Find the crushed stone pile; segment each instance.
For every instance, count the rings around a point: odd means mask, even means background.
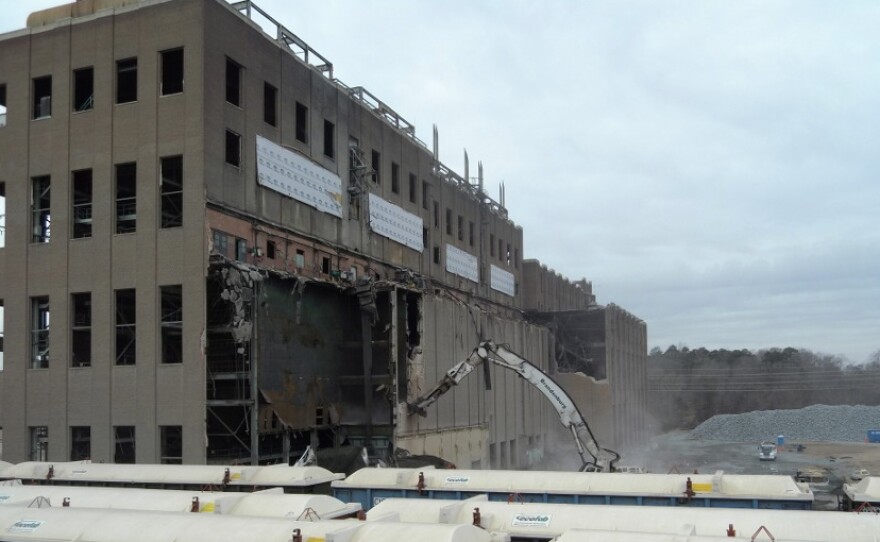
[[[880,406],[848,405],[813,405],[802,409],[757,411],[738,414],[728,414],[716,415],[702,423],[690,432],[690,437],[696,439],[726,441],[775,441],[777,435],[784,435],[786,441],[813,441],[864,442],[868,429],[880,429]]]

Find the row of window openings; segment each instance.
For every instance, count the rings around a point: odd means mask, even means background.
[[[160,463],[167,464],[182,464],[182,426],[160,426]],[[135,426],[114,426],[114,447],[113,462],[119,464],[136,464],[135,443]],[[91,426],[70,426],[70,461],[91,460]],[[28,429],[30,433],[29,460],[45,462],[49,460],[49,435],[47,426],[32,426]]]
[[[160,95],[165,96],[183,92],[184,82],[184,64],[183,49],[179,48],[160,52],[161,72]],[[115,103],[122,104],[137,101],[138,67],[138,58],[128,58],[116,61],[116,78]],[[84,67],[73,71],[72,111],[83,112],[94,108],[94,67]],[[32,79],[32,119],[48,118],[52,116],[53,81],[51,74]],[[5,125],[6,107],[6,85],[0,85],[0,126]]]
[[[160,188],[161,209],[160,228],[182,227],[183,222],[183,156],[161,157]],[[115,234],[135,233],[137,224],[137,170],[135,162],[115,165]],[[92,236],[93,200],[93,176],[91,168],[72,172],[72,238],[87,238]],[[31,208],[32,222],[32,232],[31,243],[48,243],[51,238],[51,176],[39,176],[32,178]]]
[[[183,362],[182,323],[182,287],[178,285],[160,286],[161,363],[178,364]],[[115,336],[114,344],[116,365],[134,365],[136,361],[136,298],[134,289],[115,290]],[[92,308],[91,293],[73,293],[71,297],[71,324],[70,363],[72,367],[90,367],[92,363]],[[48,369],[50,365],[50,305],[48,296],[31,297],[31,369]]]

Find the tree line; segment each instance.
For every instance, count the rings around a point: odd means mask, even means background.
[[[648,356],[647,377],[649,410],[662,431],[692,428],[716,414],[737,413],[759,410],[796,409],[815,404],[853,404],[880,405],[880,351],[876,352],[864,364],[849,364],[841,357],[788,347],[755,351],[677,347],[671,346],[664,351],[658,348],[652,349]]]

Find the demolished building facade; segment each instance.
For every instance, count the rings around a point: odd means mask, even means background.
[[[3,457],[6,461],[88,459],[110,462],[231,463],[288,461],[308,445],[318,449],[365,448],[384,458],[396,448],[443,457],[463,467],[524,467],[539,462],[553,416],[541,395],[501,369],[476,374],[441,400],[426,418],[410,415],[405,406],[486,338],[507,344],[546,371],[556,371],[559,335],[547,318],[525,318],[524,311],[586,310],[596,304],[589,283],[569,283],[559,291],[528,299],[525,284],[559,277],[539,267],[532,279],[524,273],[522,229],[509,219],[506,207],[486,194],[481,176],[458,175],[438,160],[436,133],[432,150],[416,137],[413,126],[363,87],[349,87],[334,77],[332,63],[250,1],[231,4],[217,0],[88,0],[32,14],[25,29],[0,36],[0,75],[5,123],[0,128],[0,170],[8,226],[0,260],[0,295],[4,308],[5,365],[0,373],[0,414],[4,437]],[[644,324],[633,324],[633,364],[645,363]],[[645,390],[638,370],[619,373],[619,383]]]

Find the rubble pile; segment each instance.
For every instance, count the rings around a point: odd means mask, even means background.
[[[802,409],[754,411],[741,414],[728,414],[716,415],[702,423],[690,432],[690,436],[696,439],[726,441],[774,441],[777,435],[784,435],[786,441],[835,441],[842,442],[865,441],[868,429],[880,429],[880,406],[848,405],[813,405]]]

